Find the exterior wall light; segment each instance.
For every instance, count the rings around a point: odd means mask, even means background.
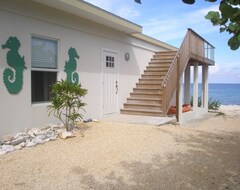
[[[130,58],[130,54],[129,53],[125,53],[125,59],[127,62]]]

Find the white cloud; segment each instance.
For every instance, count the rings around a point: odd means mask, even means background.
[[[87,2],[99,7],[103,9],[111,12],[112,10],[113,5],[116,3],[116,0],[84,0]]]
[[[178,13],[178,16],[175,14],[164,15],[153,18],[151,18],[147,20],[142,24],[144,29],[144,32],[148,35],[156,37],[163,41],[167,41],[174,40],[179,38],[183,38],[186,33],[186,28],[191,28],[197,31],[202,35],[202,34],[206,34],[217,31],[219,29],[216,27],[212,27],[212,25],[209,21],[204,18],[208,11],[217,9],[217,6],[211,6],[211,7],[200,9],[192,12],[184,13]]]
[[[140,13],[136,10],[130,6],[128,5],[122,5],[117,11],[116,9],[116,13],[117,15],[126,19],[130,19],[140,16]]]
[[[120,4],[119,1],[120,0],[86,0],[86,2],[88,2],[92,4],[110,12],[126,19],[132,20],[133,19],[140,16],[140,12],[135,9],[133,5],[134,2],[129,2],[129,0],[121,0]]]

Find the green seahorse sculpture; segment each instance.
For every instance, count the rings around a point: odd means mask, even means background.
[[[76,50],[76,49],[71,47],[68,51],[69,59],[69,60],[65,62],[64,72],[65,71],[67,75],[67,80],[70,84],[73,83],[78,84],[79,82],[79,77],[77,72],[75,72],[77,67],[77,63],[76,59],[79,59],[79,56]]]
[[[20,56],[18,51],[21,45],[20,42],[17,37],[9,37],[9,38],[5,44],[3,46],[2,44],[2,49],[9,49],[9,51],[7,53],[6,60],[7,58],[7,63],[10,67],[11,68],[6,68],[3,73],[3,80],[6,87],[9,93],[14,94],[15,94],[19,93],[22,88],[23,84],[23,73],[24,69],[26,69],[25,65],[24,56],[22,57]]]

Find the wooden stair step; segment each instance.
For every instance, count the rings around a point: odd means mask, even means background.
[[[127,103],[138,103],[142,104],[140,103],[149,104],[160,104],[161,102],[161,98],[141,98],[137,97],[139,98],[133,97],[129,97],[131,98],[127,98]]]
[[[168,62],[168,61],[172,62],[173,58],[171,57],[169,58],[165,57],[167,58],[163,57],[165,58],[153,58],[152,57],[151,62],[160,62],[158,61],[165,62],[165,61]]]
[[[152,116],[162,116],[163,112],[162,114],[162,111],[158,110],[152,110],[142,109],[138,109],[124,108],[125,109],[121,109],[121,113],[123,114],[136,115]]]
[[[146,74],[142,74],[144,75],[141,75],[141,79],[152,79],[161,80],[166,76],[162,74],[161,75],[157,75],[149,74],[151,75]]]
[[[144,74],[153,75],[163,75],[163,72],[167,73],[167,69],[166,71],[157,71],[151,70],[152,71],[147,70],[144,70]]]
[[[133,92],[148,93],[162,93],[162,90],[158,88],[156,89],[142,88],[133,88]]]
[[[177,51],[166,51],[164,52],[156,52],[155,55],[176,55]]]
[[[161,89],[162,88],[161,84],[162,86],[162,82],[158,82],[160,83],[153,83],[155,84],[147,83],[137,83],[136,85],[137,89],[139,87],[152,89],[150,88],[157,88]]]
[[[139,104],[133,103],[125,103],[124,106],[124,108],[140,109],[144,109],[155,110],[160,110],[161,112],[162,108],[162,105],[160,104],[143,104],[137,103]]]
[[[139,83],[144,84],[162,84],[162,82],[164,78],[164,76],[161,77],[157,79],[151,79],[153,78],[148,79],[150,78],[146,79],[139,79]]]
[[[162,93],[157,93],[143,92],[132,92],[131,94],[130,92],[130,97],[135,97],[138,98],[136,97],[145,98],[161,98],[162,97]]]

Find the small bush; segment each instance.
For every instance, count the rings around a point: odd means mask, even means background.
[[[221,105],[220,101],[216,100],[212,100],[212,96],[211,98],[210,96],[208,104],[208,109],[211,110],[217,110],[219,109]],[[199,108],[202,104],[202,100],[201,96],[199,97],[198,98],[198,106]],[[191,96],[190,101],[191,106],[193,106],[193,96]]]
[[[208,107],[209,110],[218,110],[219,109],[221,105],[220,101],[214,100],[212,100],[212,96],[209,100]]]
[[[75,123],[77,119],[82,119],[82,115],[79,112],[80,109],[84,110],[83,108],[86,104],[82,102],[81,98],[87,94],[87,90],[83,88],[82,88],[81,84],[71,83],[67,82],[67,80],[61,80],[61,81],[54,84],[53,85],[51,91],[51,105],[48,106],[49,115],[53,113],[53,115],[63,122],[63,123],[67,130],[68,131],[70,130],[70,126],[74,124]]]

